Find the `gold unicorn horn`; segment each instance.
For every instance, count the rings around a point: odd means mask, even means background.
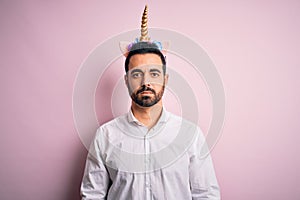
[[[142,18],[141,25],[141,34],[140,41],[149,41],[150,39],[150,37],[148,37],[148,23],[147,25],[148,19],[148,7],[146,4],[145,7]]]

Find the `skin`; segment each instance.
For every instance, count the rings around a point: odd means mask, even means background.
[[[151,53],[147,53],[145,54],[137,54],[131,57],[128,67],[128,72],[124,77],[127,88],[128,88],[129,94],[132,98],[134,96],[146,104],[152,103],[156,99],[160,99],[154,105],[148,106],[143,106],[138,104],[132,99],[131,108],[133,113],[137,120],[143,124],[150,129],[155,125],[159,118],[161,114],[163,105],[162,100],[158,97],[162,97],[165,85],[168,80],[168,75],[164,75],[163,72],[161,59],[158,55]],[[151,91],[143,91],[143,88],[147,88]]]

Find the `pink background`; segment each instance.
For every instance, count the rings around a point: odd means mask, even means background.
[[[1,89],[0,116],[0,199],[7,200],[23,199],[64,200],[68,199],[73,200],[79,199],[79,188],[87,152],[80,140],[73,121],[72,104],[72,95],[73,85],[80,65],[94,47],[108,38],[121,32],[138,28],[142,9],[147,2],[151,13],[150,26],[171,29],[187,35],[204,48],[215,63],[224,84],[226,95],[226,120],[222,135],[212,154],[218,179],[222,190],[222,197],[226,200],[251,200],[255,199],[295,200],[300,198],[300,158],[299,154],[300,130],[300,89],[300,61],[299,57],[300,47],[300,1],[295,1],[160,1],[94,1],[13,1],[5,0],[0,2],[0,50],[1,60],[0,85]],[[203,122],[203,130],[207,129],[208,120]],[[209,117],[210,109],[205,110]],[[167,104],[172,99],[166,98]]]

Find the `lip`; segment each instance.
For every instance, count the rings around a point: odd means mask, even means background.
[[[153,92],[151,91],[144,91],[139,94],[153,94]]]

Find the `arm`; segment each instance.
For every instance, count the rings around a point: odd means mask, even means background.
[[[81,186],[81,194],[82,200],[102,200],[106,199],[108,189],[109,189],[110,180],[109,175],[100,155],[100,151],[98,142],[97,141],[97,134],[96,136],[90,147],[86,162],[85,170]]]
[[[220,200],[220,191],[217,180],[215,174],[212,160],[209,154],[205,156],[200,154],[201,150],[204,152],[210,152],[208,151],[203,151],[203,147],[207,149],[204,137],[200,131],[196,140],[191,148],[191,153],[189,170],[190,184],[192,196],[192,200]]]

